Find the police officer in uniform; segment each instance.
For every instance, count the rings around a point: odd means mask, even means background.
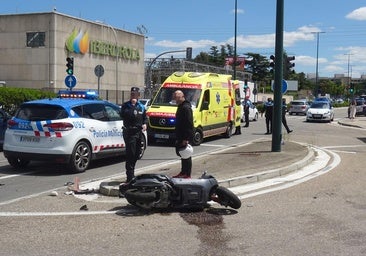
[[[273,109],[273,102],[272,98],[268,98],[267,101],[264,106],[265,106],[265,116],[266,126],[267,132],[264,134],[272,134],[272,127]]]
[[[288,127],[288,126],[286,118],[287,107],[286,100],[284,97],[282,100],[282,123],[284,126],[287,132],[288,133],[290,133],[294,131],[292,130]]]
[[[126,146],[126,161],[125,166],[127,179],[126,182],[130,182],[134,177],[135,165],[141,152],[142,139],[143,133],[141,132],[146,130],[147,126],[146,110],[143,104],[138,101],[140,95],[138,87],[132,87],[129,101],[123,103],[121,107],[121,117],[124,123],[123,130],[123,136]]]
[[[243,103],[244,113],[244,117],[245,125],[242,127],[249,127],[249,110],[250,112],[249,108],[250,108],[248,99],[245,99]]]

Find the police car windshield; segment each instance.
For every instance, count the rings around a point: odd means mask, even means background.
[[[185,97],[186,100],[190,101],[193,107],[195,107],[198,105],[200,96],[201,94],[201,89],[194,89],[188,88],[190,89],[184,88],[161,88],[158,93],[153,102],[152,105],[161,105],[163,106],[176,105],[174,98],[173,100],[173,95],[176,90],[180,90],[184,93]]]

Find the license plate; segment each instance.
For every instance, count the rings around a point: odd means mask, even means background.
[[[40,141],[40,137],[28,136],[20,136],[20,142],[24,142],[35,143],[39,143]]]
[[[169,135],[165,134],[155,134],[154,138],[155,137],[156,138],[165,139],[169,139]]]
[[[323,116],[319,114],[314,114],[313,117],[316,118],[321,118]]]

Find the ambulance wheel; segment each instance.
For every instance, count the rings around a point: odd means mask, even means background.
[[[197,128],[196,130],[195,128],[192,144],[194,145],[192,146],[197,146],[201,144],[203,141],[203,133],[201,129]]]
[[[233,132],[233,127],[232,123],[229,123],[226,129],[226,133],[225,131],[224,136],[226,138],[230,138],[232,136]]]

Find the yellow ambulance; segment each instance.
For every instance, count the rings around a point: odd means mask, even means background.
[[[227,138],[231,137],[235,129],[240,129],[241,112],[240,99],[240,86],[238,80],[231,80],[231,75],[211,73],[185,72],[175,72],[164,81],[154,98],[147,112],[148,120],[148,133],[149,141],[164,140],[175,140],[175,115],[177,106],[173,98],[173,94],[176,90],[180,90],[184,93],[186,100],[190,101],[192,106],[194,122],[194,133],[192,145],[200,145],[204,138],[217,135],[222,135]]]

